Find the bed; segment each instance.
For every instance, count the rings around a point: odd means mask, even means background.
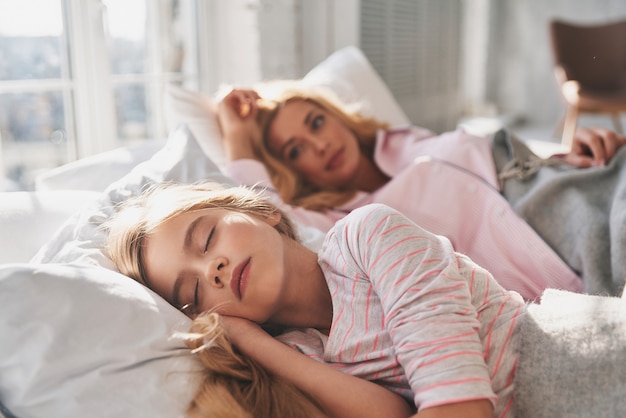
[[[115,204],[138,192],[148,184],[170,180],[186,182],[209,179],[226,184],[235,184],[219,170],[225,161],[213,110],[213,98],[173,86],[166,91],[169,137],[139,147],[119,149],[72,163],[44,174],[38,178],[36,192],[3,193],[0,197],[0,315],[3,319],[0,325],[0,412],[6,416],[29,417],[181,417],[195,391],[198,365],[175,333],[188,330],[190,320],[150,290],[119,274],[101,251],[105,236],[98,228],[111,213]],[[357,48],[349,47],[333,53],[304,77],[304,82],[330,87],[344,100],[360,105],[363,112],[374,114],[395,124],[408,124],[408,119],[382,80]],[[313,250],[321,244],[321,232],[300,225],[300,235]]]

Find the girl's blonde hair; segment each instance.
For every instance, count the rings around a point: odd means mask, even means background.
[[[143,263],[143,250],[146,238],[152,234],[159,225],[180,214],[191,211],[212,208],[226,209],[259,217],[265,219],[277,213],[281,214],[279,223],[275,227],[279,233],[297,241],[295,228],[285,214],[258,193],[246,187],[225,187],[216,183],[204,182],[206,183],[187,184],[165,183],[152,186],[137,197],[128,199],[117,208],[117,213],[104,225],[108,232],[106,251],[121,273],[132,278],[149,287]]]
[[[310,102],[338,118],[356,137],[360,145],[361,151],[367,158],[373,159],[376,136],[378,130],[388,128],[388,124],[363,115],[357,111],[350,110],[348,106],[329,90],[316,86],[308,86],[302,82],[296,81],[278,81],[258,86],[257,90],[262,99],[258,101],[257,121],[262,137],[257,138],[256,149],[257,157],[266,166],[273,184],[283,201],[292,205],[319,211],[336,207],[347,202],[358,191],[354,189],[326,189],[313,185],[293,170],[278,157],[272,154],[269,149],[269,129],[280,109],[287,103],[298,100]]]
[[[219,315],[215,313],[208,313],[195,318],[190,331],[197,336],[187,341],[191,349],[200,349],[197,353],[205,368],[202,385],[188,409],[187,414],[189,418],[272,418],[279,417],[302,418],[328,418],[316,401],[293,385],[285,380],[269,373],[255,361],[237,352],[227,339],[219,322]]]
[[[197,355],[204,367],[202,383],[186,413],[191,418],[219,418],[328,417],[314,400],[289,382],[271,374],[256,362],[238,352],[226,337],[217,313],[205,313],[194,319],[187,344]],[[275,228],[281,233],[292,239],[297,239],[294,227],[287,217],[259,194],[245,187],[225,187],[212,183],[187,185],[170,183],[153,186],[139,196],[128,200],[119,206],[117,212],[104,226],[109,232],[106,251],[121,272],[149,287],[149,282],[145,276],[142,254],[146,238],[162,223],[184,212],[209,208],[221,208],[266,218],[277,213],[281,213],[281,219]]]

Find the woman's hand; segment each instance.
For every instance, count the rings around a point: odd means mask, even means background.
[[[604,166],[612,159],[620,147],[626,143],[626,137],[608,129],[596,128],[578,128],[575,133],[570,153],[561,156],[565,162],[575,167],[584,168],[595,166]]]
[[[231,161],[246,158],[255,158],[253,143],[255,137],[260,136],[259,128],[256,122],[257,106],[257,100],[260,98],[256,91],[249,89],[240,89],[234,88],[221,100],[217,107],[218,119],[222,135],[227,156]]]

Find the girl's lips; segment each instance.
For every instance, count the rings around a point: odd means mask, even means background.
[[[250,258],[248,258],[241,263],[233,270],[230,282],[231,289],[236,297],[239,299],[241,299],[246,290],[250,266]]]

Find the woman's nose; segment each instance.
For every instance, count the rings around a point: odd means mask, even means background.
[[[325,138],[319,137],[315,137],[312,141],[314,148],[318,154],[323,155],[326,151],[330,145],[330,141],[326,140]]]
[[[215,257],[210,260],[207,273],[207,279],[210,285],[221,288],[229,282],[229,277],[227,277],[227,272],[228,260],[224,257]]]

